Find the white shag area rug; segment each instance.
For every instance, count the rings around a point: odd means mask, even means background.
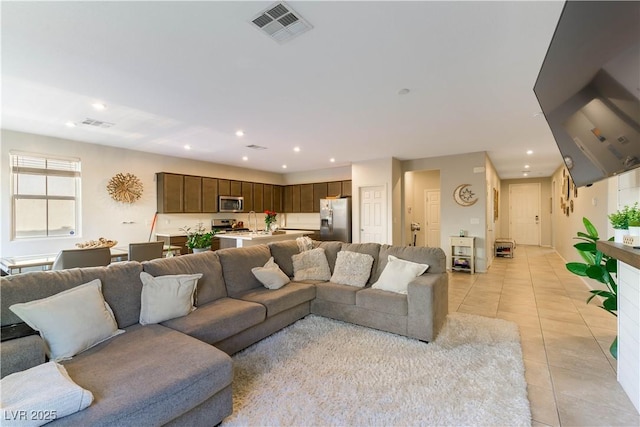
[[[518,329],[516,324],[508,321],[458,313],[448,315],[446,324],[435,342],[429,344],[397,335],[311,315],[242,351],[234,356],[233,414],[223,421],[222,426],[526,426],[532,425]]]

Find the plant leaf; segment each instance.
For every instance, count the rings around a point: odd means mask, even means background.
[[[587,271],[588,265],[583,263],[572,262],[566,264],[566,268],[572,273],[581,276],[587,276],[586,269]]]
[[[589,252],[596,252],[596,244],[592,242],[588,242],[590,243],[578,243],[573,246],[578,250]]]
[[[592,241],[594,242],[598,240],[597,237],[591,236],[593,235],[586,234],[583,232],[577,232],[577,236],[581,237],[587,240]]]
[[[589,220],[585,217],[583,217],[583,223],[589,235],[597,240],[598,238],[598,232],[597,230]]]
[[[613,258],[609,258],[606,262],[606,264],[605,266],[608,272],[615,274],[617,274],[617,260]]]

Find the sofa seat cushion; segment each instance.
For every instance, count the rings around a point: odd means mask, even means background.
[[[330,282],[323,282],[321,283],[316,283],[316,298],[323,300],[339,303],[352,305],[356,305],[356,293],[362,290],[362,288]]]
[[[316,289],[313,284],[301,282],[291,282],[281,288],[273,290],[263,288],[250,290],[239,295],[236,298],[261,304],[265,306],[267,310],[267,317],[271,317],[279,313],[314,299],[316,296]]]
[[[260,304],[226,297],[199,307],[188,315],[163,322],[163,325],[176,330],[210,344],[216,343],[264,321],[266,317],[266,308]]]
[[[212,346],[181,333],[160,325],[133,325],[124,333],[81,354],[63,363],[73,381],[94,394],[94,402],[87,409],[56,421],[56,425],[162,425],[195,407],[232,383],[232,361],[228,355]]]
[[[401,294],[394,292],[370,288],[366,288],[356,293],[356,306],[378,312],[402,316],[408,316],[408,300],[407,295]]]

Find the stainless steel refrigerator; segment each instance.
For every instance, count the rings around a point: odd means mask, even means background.
[[[320,199],[320,240],[330,240],[346,242],[352,242],[352,228],[351,205],[351,198],[330,199]]]

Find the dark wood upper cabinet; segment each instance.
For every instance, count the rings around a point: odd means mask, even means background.
[[[273,190],[274,186],[270,184],[264,184],[263,187],[263,210],[267,210],[279,212],[279,209],[275,209],[273,203]]]
[[[314,191],[313,193],[314,184],[300,184],[300,213],[309,213],[314,212]]]
[[[206,213],[213,213],[218,212],[218,179],[212,178],[202,177],[202,211]]]
[[[284,200],[284,188],[285,187],[276,185],[274,186],[273,187],[273,210],[277,212],[287,212],[285,211],[283,202]]]
[[[328,182],[327,185],[327,195],[333,197],[342,195],[342,182],[340,181],[337,181],[333,182]]]
[[[160,213],[182,213],[184,210],[184,184],[183,175],[160,172],[156,174],[157,194],[157,211]]]
[[[202,177],[194,176],[184,175],[184,213],[198,213],[202,212]]]
[[[293,189],[291,185],[282,187],[282,211],[287,213],[291,212],[295,212],[293,210]]]
[[[229,196],[231,195],[230,188],[230,181],[225,179],[218,179],[218,195],[221,196]]]
[[[236,181],[232,180],[231,182],[230,180],[230,196],[242,196],[243,194],[243,189],[242,184],[244,183],[240,181]]]
[[[264,184],[258,183],[253,183],[253,210],[257,212],[264,212],[265,208],[264,197]]]
[[[255,211],[253,200],[253,183],[247,182],[241,182],[241,195],[244,199],[244,212]]]
[[[300,213],[301,211],[301,186],[299,185],[292,185],[291,188],[291,202],[292,200],[291,212],[296,213]]]
[[[352,181],[350,180],[344,180],[346,181],[342,181],[342,196],[344,197],[348,196],[352,196]]]

